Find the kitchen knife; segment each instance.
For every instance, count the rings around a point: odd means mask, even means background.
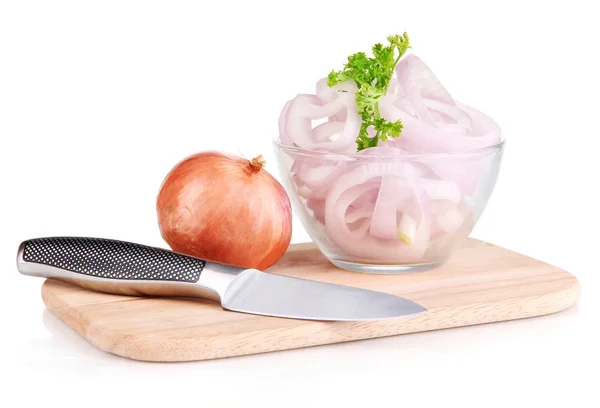
[[[392,295],[374,291],[271,274],[252,269],[240,268],[208,261],[162,249],[127,242],[96,238],[55,237],[28,240],[20,244],[17,257],[17,268],[22,274],[60,280],[85,288],[108,293],[138,296],[181,296],[207,298],[219,301],[224,309],[240,312],[288,318],[333,321],[354,321],[396,318],[426,312],[425,308],[409,300]]]

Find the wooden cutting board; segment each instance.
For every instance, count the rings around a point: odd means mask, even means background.
[[[133,359],[162,362],[203,360],[312,346],[531,317],[557,312],[576,304],[580,291],[577,279],[568,272],[520,254],[470,238],[445,265],[430,271],[399,275],[375,275],[343,271],[330,264],[312,243],[292,245],[283,258],[268,271],[274,273],[376,290],[402,296],[417,302],[427,308],[428,312],[417,316],[392,320],[365,322],[326,322],[284,319],[223,311],[217,304],[197,299],[145,298],[101,294],[53,280],[47,280],[42,287],[43,300],[49,309],[94,345],[105,351]]]

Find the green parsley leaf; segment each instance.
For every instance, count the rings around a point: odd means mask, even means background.
[[[402,130],[401,121],[389,122],[381,117],[378,106],[378,100],[386,94],[397,63],[409,48],[411,48],[407,33],[401,35],[388,36],[389,45],[375,44],[372,48],[373,57],[369,57],[363,52],[356,53],[348,57],[348,62],[344,65],[344,69],[340,71],[333,70],[328,76],[328,83],[330,87],[348,80],[354,80],[358,87],[355,100],[358,112],[362,119],[361,129],[357,138],[357,151],[377,146],[379,141],[386,141],[390,137],[394,138],[399,137]],[[370,128],[374,133],[374,137],[369,134]]]
[[[375,110],[375,106],[379,98],[384,95],[381,89],[375,86],[364,84],[358,91],[355,98],[356,102],[357,109],[361,117],[364,113],[368,113],[368,117],[372,117],[376,115]]]

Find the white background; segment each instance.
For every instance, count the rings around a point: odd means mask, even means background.
[[[117,406],[129,403],[138,406],[328,406],[425,406],[600,407],[597,389],[600,339],[596,333],[599,320],[598,282],[599,202],[598,118],[600,90],[598,52],[600,33],[594,1],[319,1],[236,1],[9,1],[0,1],[0,201],[2,220],[0,227],[0,340],[1,406],[19,406],[27,402],[55,406]],[[348,55],[402,31],[410,33],[415,53],[425,60],[455,97],[485,111],[500,124],[509,143],[496,191],[473,235],[567,269],[579,277],[584,292],[577,306],[563,313],[541,318],[201,363],[157,365],[132,362],[97,351],[46,311],[39,295],[41,280],[19,276],[13,263],[19,241],[36,236],[73,235],[108,237],[162,246],[155,215],[155,198],[164,175],[179,159],[199,150],[219,149],[251,156],[265,154],[269,171],[277,173],[271,146],[281,105],[297,93],[312,93],[315,81],[343,63]],[[299,223],[294,222],[294,243],[309,239]]]

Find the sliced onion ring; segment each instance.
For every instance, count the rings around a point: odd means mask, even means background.
[[[352,171],[340,177],[330,190],[326,200],[325,224],[329,238],[343,250],[356,256],[388,262],[417,262],[424,254],[429,242],[429,234],[426,214],[419,214],[420,221],[416,233],[415,241],[412,245],[408,245],[398,239],[393,240],[377,238],[369,235],[358,237],[348,228],[345,215],[350,204],[361,194],[366,191],[360,191],[367,188],[367,182],[375,177],[396,176],[404,175],[407,167],[412,165],[395,161],[390,163],[373,162],[361,165]]]

